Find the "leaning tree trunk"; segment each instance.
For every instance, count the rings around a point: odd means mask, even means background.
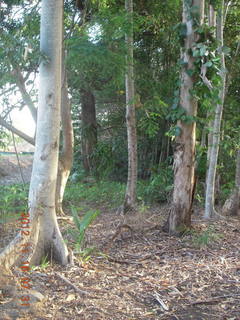
[[[123,206],[123,212],[125,213],[135,209],[136,201],[137,170],[137,142],[136,123],[135,108],[134,77],[133,54],[133,0],[125,0],[125,8],[129,17],[130,32],[126,34],[125,38],[127,49],[127,58],[126,56],[127,64],[126,77],[125,81],[126,85],[126,123],[127,127],[128,149],[128,175],[127,184],[124,203]]]
[[[219,90],[219,97],[220,103],[217,104],[215,112],[215,116],[213,124],[213,130],[212,143],[210,151],[210,156],[208,164],[207,176],[206,183],[206,188],[205,207],[204,218],[208,219],[214,216],[216,213],[214,206],[215,200],[215,186],[216,170],[218,158],[219,147],[221,128],[221,122],[224,103],[225,96],[226,80],[225,61],[225,57],[224,53],[221,49],[223,45],[223,40],[224,18],[224,0],[222,2],[220,11],[217,18],[217,39],[220,43],[219,52],[221,59],[221,86]]]
[[[225,215],[237,216],[238,214],[240,202],[240,150],[239,148],[237,152],[236,163],[236,168],[235,183],[235,187],[230,197],[226,201],[223,207],[222,213]]]
[[[82,144],[82,152],[83,166],[85,171],[88,175],[91,174],[94,169],[93,153],[96,147],[97,141],[97,125],[96,114],[95,99],[94,95],[91,90],[83,89],[81,90],[82,106],[81,116],[82,130],[82,134],[81,138]]]
[[[57,215],[63,216],[64,214],[62,206],[63,198],[65,189],[72,166],[73,158],[73,148],[74,138],[72,121],[71,114],[71,106],[70,101],[68,96],[67,85],[67,77],[64,60],[63,56],[62,69],[62,77],[63,77],[62,81],[61,104],[61,113],[62,135],[62,148],[59,156],[58,167],[58,175],[57,180],[55,204],[56,204],[56,211]],[[64,49],[63,54],[64,56]]]
[[[182,232],[191,225],[192,204],[194,195],[195,177],[195,138],[196,124],[195,122],[187,123],[181,120],[179,120],[177,124],[180,129],[180,135],[176,137],[176,142],[174,154],[174,186],[172,208],[171,208],[167,223],[165,224],[164,229],[171,234],[178,234]],[[198,38],[198,33],[194,30],[198,27],[194,25],[194,19],[192,16],[192,12],[198,10],[198,12],[194,15],[199,17],[197,24],[199,25],[203,23],[204,13],[204,0],[193,0],[190,5],[188,0],[183,0],[183,23],[186,27],[186,35],[182,55],[185,65],[182,69],[181,76],[180,101],[180,105],[185,111],[187,116],[195,117],[197,113],[197,100],[192,96],[191,91],[193,90],[195,79],[191,72],[189,72],[195,68],[194,64],[195,60],[191,53]]]

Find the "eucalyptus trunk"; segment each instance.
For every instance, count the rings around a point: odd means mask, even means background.
[[[210,121],[208,127],[209,125],[210,130],[208,134],[208,142],[207,157],[207,161],[209,164],[211,152],[211,148],[213,141],[213,131],[210,129],[213,128],[213,120],[212,120]],[[216,12],[213,5],[211,3],[209,6],[209,27],[214,28],[215,31],[216,29]],[[209,111],[207,114],[207,117],[209,117],[211,113]]]
[[[213,127],[212,142],[210,148],[210,157],[208,162],[208,166],[206,182],[206,188],[205,207],[204,218],[208,219],[214,216],[216,212],[214,205],[215,201],[215,187],[216,171],[218,158],[219,146],[221,130],[221,122],[225,96],[226,82],[225,59],[224,52],[220,49],[223,47],[224,39],[223,35],[224,25],[224,0],[223,0],[219,11],[217,17],[217,39],[220,44],[219,49],[219,53],[221,60],[221,74],[220,72],[221,80],[221,85],[219,88],[219,102],[216,106]]]
[[[238,214],[240,202],[240,149],[238,149],[237,153],[236,162],[236,166],[235,183],[235,187],[230,197],[226,201],[223,207],[223,211],[222,209],[224,215],[237,216]]]
[[[125,0],[125,8],[128,15],[130,30],[125,36],[125,40],[127,49],[126,66],[127,70],[126,71],[125,81],[126,93],[126,121],[127,129],[128,151],[128,173],[127,184],[124,203],[123,206],[123,212],[125,213],[135,209],[136,201],[137,170],[137,139],[136,126],[135,103],[134,77],[133,54],[133,0]]]
[[[95,97],[90,89],[81,89],[82,107],[81,116],[82,130],[82,134],[81,138],[82,144],[82,152],[83,166],[85,171],[88,175],[91,174],[95,167],[93,158],[93,154],[97,144],[97,123],[96,116]]]
[[[64,212],[62,206],[64,194],[66,186],[70,173],[72,167],[73,159],[73,150],[74,138],[72,121],[71,114],[71,107],[70,100],[68,94],[67,87],[68,89],[67,80],[67,76],[64,62],[64,58],[63,56],[62,69],[62,74],[63,78],[62,82],[61,103],[61,113],[62,135],[62,146],[61,151],[59,156],[58,167],[58,173],[56,191],[56,202],[55,200],[56,207],[56,211],[57,215],[64,215]],[[64,55],[64,49],[63,52]]]
[[[42,258],[47,257],[63,265],[68,264],[69,260],[68,250],[63,240],[57,221],[55,203],[55,196],[58,165],[59,136],[60,128],[61,83],[62,30],[63,16],[63,1],[57,0],[42,0],[41,24],[40,39],[40,50],[47,58],[41,61],[39,77],[40,82],[39,87],[39,100],[37,124],[36,143],[29,194],[29,221],[28,214],[24,215],[25,224],[28,228],[29,235],[23,236],[22,230],[0,255],[0,260],[1,264],[8,268],[14,264],[19,263],[19,258],[22,258],[23,254],[20,249],[20,245],[30,245],[31,250],[24,254],[24,260],[36,265],[40,263]]]
[[[195,184],[195,154],[196,132],[196,124],[193,120],[190,124],[179,119],[177,125],[180,129],[180,135],[176,137],[176,141],[174,153],[174,185],[172,207],[166,224],[163,228],[171,234],[179,234],[191,225],[191,218]],[[181,73],[180,105],[185,111],[187,116],[195,117],[197,114],[197,101],[191,93],[193,89],[195,81],[195,77],[188,71],[195,69],[195,59],[191,53],[194,49],[198,36],[192,12],[197,10],[198,12],[194,15],[199,17],[198,22],[199,26],[203,23],[204,15],[204,0],[193,0],[190,5],[189,0],[183,0],[183,17],[182,21],[186,28],[186,34],[184,44],[182,51],[182,59],[185,63]]]

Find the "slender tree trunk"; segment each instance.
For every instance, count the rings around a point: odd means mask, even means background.
[[[239,207],[240,203],[240,149],[238,149],[237,153],[236,162],[236,166],[235,183],[235,187],[230,197],[226,201],[223,207],[223,214],[226,215],[237,216],[238,214]]]
[[[163,228],[171,234],[178,234],[182,232],[191,225],[192,204],[194,195],[195,177],[194,171],[195,167],[195,138],[196,124],[195,122],[189,123],[179,120],[177,125],[181,130],[181,135],[176,137],[176,141],[174,155],[174,186],[172,207],[166,224]],[[199,19],[198,23],[202,25],[204,16],[204,0],[193,0],[189,6],[189,0],[183,0],[183,23],[186,25],[187,33],[185,38],[185,42],[182,54],[182,58],[187,65],[181,71],[180,105],[185,109],[187,116],[196,116],[197,112],[197,101],[191,94],[191,90],[193,89],[195,78],[186,71],[194,69],[194,64],[195,58],[190,53],[193,48],[195,43],[198,39],[198,35],[195,31],[194,26],[194,22],[192,17],[192,11],[198,9]]]
[[[223,108],[225,96],[226,77],[225,66],[225,56],[221,49],[223,45],[223,40],[224,18],[224,0],[223,0],[221,6],[217,19],[217,38],[220,43],[219,53],[221,58],[221,86],[219,96],[221,102],[217,104],[215,112],[215,116],[213,126],[213,132],[212,143],[210,151],[209,167],[208,167],[206,183],[206,188],[205,209],[204,218],[208,219],[214,216],[216,212],[214,207],[215,197],[215,186],[216,170],[218,158],[219,144],[220,140],[221,124]]]
[[[93,160],[93,153],[96,147],[97,141],[97,122],[96,117],[95,98],[93,93],[89,90],[81,89],[82,103],[82,110],[81,114],[82,130],[82,151],[83,165],[84,169],[87,174],[91,174],[95,166]]]
[[[123,212],[134,210],[136,203],[136,196],[137,174],[137,142],[136,123],[135,108],[134,77],[133,54],[133,0],[125,0],[125,8],[129,16],[130,32],[126,34],[125,38],[127,49],[127,67],[125,83],[126,89],[126,123],[127,127],[128,147],[128,175],[127,184],[124,203],[123,206]]]
[[[208,134],[208,142],[207,159],[207,163],[209,163],[210,159],[211,152],[211,148],[213,141],[213,130],[212,132],[213,125],[214,123],[212,119],[209,123],[208,128],[209,126],[210,130]],[[216,12],[213,5],[210,4],[209,7],[209,26],[215,29],[216,29]],[[208,118],[210,116],[210,112],[208,112],[207,115]],[[208,168],[208,165],[207,166]]]
[[[72,121],[71,114],[71,107],[67,89],[67,79],[65,67],[63,61],[63,81],[61,101],[61,108],[62,130],[62,149],[59,156],[58,169],[58,173],[56,191],[56,211],[57,215],[64,215],[62,206],[63,198],[66,186],[70,172],[72,167],[73,159],[73,150],[74,138]]]

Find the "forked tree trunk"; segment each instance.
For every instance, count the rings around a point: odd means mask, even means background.
[[[94,168],[93,153],[96,147],[97,141],[97,123],[96,116],[95,99],[94,95],[91,90],[83,89],[81,90],[82,104],[81,118],[82,128],[82,134],[81,138],[82,144],[82,153],[83,165],[84,169],[87,174],[91,174]]]
[[[179,120],[177,124],[181,131],[180,135],[176,137],[176,145],[174,153],[174,186],[172,207],[166,224],[163,229],[172,234],[179,234],[191,225],[192,204],[194,195],[195,177],[194,171],[195,169],[195,138],[196,124],[195,122],[189,123]],[[190,5],[188,0],[183,0],[183,24],[185,24],[187,31],[183,50],[182,57],[186,65],[182,70],[181,75],[180,102],[181,107],[185,109],[187,116],[196,116],[197,112],[197,100],[192,96],[191,91],[193,88],[195,79],[188,70],[191,70],[195,68],[194,64],[195,58],[190,54],[198,38],[198,34],[195,32],[194,21],[192,17],[192,12],[198,10],[198,13],[194,16],[199,16],[199,24],[203,24],[204,12],[204,0],[193,0]]]
[[[136,201],[137,170],[137,142],[136,123],[135,108],[134,77],[133,54],[133,0],[125,0],[125,8],[129,17],[130,32],[126,33],[125,40],[127,48],[127,66],[125,83],[126,89],[126,123],[127,127],[128,149],[128,175],[127,184],[124,203],[123,206],[123,212],[125,213],[135,209]]]
[[[240,149],[238,149],[237,153],[236,162],[236,166],[235,183],[235,187],[230,197],[226,201],[223,207],[223,209],[222,211],[224,215],[237,216],[238,214],[240,202]]]
[[[223,40],[224,18],[224,0],[222,0],[221,7],[218,14],[217,19],[217,39],[220,43],[219,50],[219,54],[221,58],[221,85],[220,89],[219,96],[220,103],[217,104],[215,112],[215,116],[213,124],[213,130],[212,143],[210,147],[210,157],[208,163],[209,164],[207,172],[206,187],[205,207],[204,218],[208,219],[214,216],[216,213],[214,206],[215,200],[215,184],[216,172],[218,157],[221,128],[222,113],[223,109],[225,96],[226,80],[225,61],[225,57],[224,53],[221,49],[223,45]]]

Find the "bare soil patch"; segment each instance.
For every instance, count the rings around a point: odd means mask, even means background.
[[[19,154],[20,166],[19,165],[16,155],[12,155],[6,154],[8,155],[0,155],[0,185],[9,185],[17,183],[23,183],[23,180],[26,184],[30,181],[32,168],[33,156],[34,155],[23,155]],[[21,177],[21,173],[22,171],[22,175]],[[23,179],[22,178],[23,175]]]

